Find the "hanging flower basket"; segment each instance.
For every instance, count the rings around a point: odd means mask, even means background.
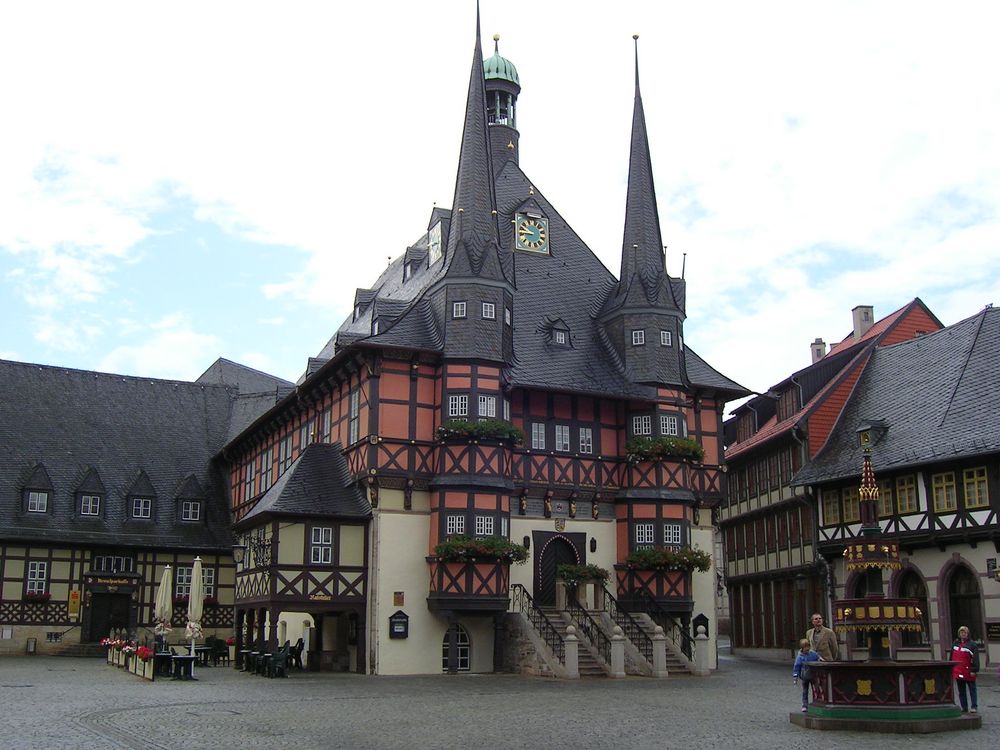
[[[556,578],[563,581],[569,585],[573,586],[585,581],[597,581],[604,583],[608,580],[609,574],[608,570],[592,564],[583,565],[567,564],[559,564],[556,570]]]

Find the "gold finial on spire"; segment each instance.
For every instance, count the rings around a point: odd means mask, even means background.
[[[497,33],[493,34],[493,39],[495,43],[495,54],[499,54],[498,49],[498,44],[500,37],[501,36]]]
[[[511,139],[507,144],[506,148],[509,150],[514,150],[515,147]]]
[[[632,38],[634,39],[632,40],[638,40],[639,36],[639,34],[633,34]]]
[[[534,195],[534,190],[533,185],[529,185],[529,195]]]

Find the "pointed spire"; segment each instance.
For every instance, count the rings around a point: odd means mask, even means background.
[[[643,284],[650,290],[658,286],[659,278],[665,271],[665,259],[659,224],[646,126],[639,82],[638,49],[638,35],[634,35],[635,45],[635,88],[627,199],[620,282],[624,285],[630,284],[634,275],[638,273]]]
[[[484,267],[495,268],[498,264],[488,262],[490,253],[496,255],[499,250],[499,239],[494,182],[486,110],[486,99],[478,2],[477,5],[476,34],[463,132],[453,205],[453,216],[457,217],[449,234],[447,252],[452,259],[461,244],[469,256],[469,263],[474,272]]]

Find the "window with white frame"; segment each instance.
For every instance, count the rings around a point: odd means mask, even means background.
[[[681,524],[675,523],[665,523],[663,529],[664,533],[663,538],[663,544],[667,547],[677,547],[681,546],[683,537]]]
[[[633,435],[641,436],[646,435],[646,436],[651,435],[651,415],[639,415],[633,417]]]
[[[456,628],[456,646],[455,650],[457,661],[457,671],[466,672],[471,670],[471,642],[467,631],[460,623]],[[442,671],[446,672],[450,669],[449,662],[449,634],[446,632],[442,642]]]
[[[581,427],[579,431],[579,451],[583,454],[592,454],[593,450],[593,445],[592,428],[588,427]]]
[[[358,441],[360,436],[360,398],[359,389],[353,389],[349,396],[349,406],[348,442],[351,446]]]
[[[147,519],[151,518],[151,506],[152,502],[151,498],[143,497],[132,497],[132,518]]]
[[[281,476],[290,466],[292,462],[292,437],[290,434],[283,437],[279,442],[278,469],[278,475]]]
[[[478,416],[485,418],[496,418],[496,396],[480,395],[478,397]]]
[[[660,431],[662,436],[680,436],[680,425],[679,418],[675,415],[660,415]]]
[[[654,523],[636,523],[634,529],[634,540],[636,549],[650,547],[655,544],[654,531]]]
[[[545,427],[544,423],[536,423],[531,424],[531,445],[532,449],[545,449]]]
[[[446,536],[465,534],[465,518],[463,514],[450,514],[446,516]]]
[[[449,396],[449,402],[448,411],[449,417],[460,417],[468,415],[468,394],[453,394]]]
[[[300,450],[304,450],[309,445],[314,442],[316,438],[315,427],[315,421],[311,419],[305,422],[300,428]]]
[[[503,398],[502,400],[503,416],[503,420],[510,422],[510,400],[506,398]]]
[[[644,345],[645,341],[644,334],[644,330],[639,329],[631,331],[632,343],[633,346],[637,346]]]
[[[332,407],[323,411],[320,417],[320,440],[325,443],[331,442],[332,414]]]
[[[333,548],[333,542],[332,527],[313,527],[311,531],[310,562],[314,564],[332,564],[333,558],[332,554]]]
[[[665,330],[660,330],[660,345],[668,347],[672,346],[672,332]]]
[[[567,342],[567,332],[560,330],[554,330],[553,333],[553,340],[555,344],[560,345],[565,345]]]
[[[477,515],[475,518],[475,533],[477,537],[486,536],[492,536],[494,532],[494,517],[487,515]]]
[[[570,451],[570,429],[569,425],[557,425],[555,427],[555,450],[562,451]]]
[[[198,521],[201,517],[201,502],[197,500],[182,500],[182,520],[187,521]]]
[[[43,561],[28,561],[28,573],[26,581],[26,592],[29,594],[43,594],[47,589],[47,579],[48,563]]]
[[[466,302],[463,301],[459,302],[453,302],[453,318],[466,318],[467,308]]]
[[[510,326],[512,322],[512,316],[510,308],[504,307],[504,319],[506,325]]]
[[[254,496],[255,482],[255,460],[252,458],[246,462],[244,472],[244,501],[248,501]]]
[[[501,536],[505,538],[509,538],[509,519],[505,516],[501,516]]]
[[[495,319],[495,305],[492,303],[488,303],[484,302],[482,305],[482,319]]]
[[[28,491],[27,510],[31,512],[43,513],[47,512],[48,498],[48,493],[43,491]]]
[[[100,496],[96,495],[85,494],[81,496],[81,504],[80,511],[81,515],[96,516],[100,515]]]
[[[261,491],[265,491],[270,488],[273,482],[273,448],[269,447],[262,452],[261,463]]]
[[[175,571],[175,596],[180,597],[189,597],[191,592],[191,587],[193,572],[192,566],[178,566]],[[215,569],[208,567],[202,567],[202,596],[206,598],[215,597]]]

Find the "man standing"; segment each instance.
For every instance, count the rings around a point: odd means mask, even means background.
[[[810,641],[813,650],[817,652],[823,661],[839,661],[839,647],[835,633],[830,629],[823,626],[823,616],[819,613],[814,613],[811,618],[813,627],[806,632],[805,638]]]

